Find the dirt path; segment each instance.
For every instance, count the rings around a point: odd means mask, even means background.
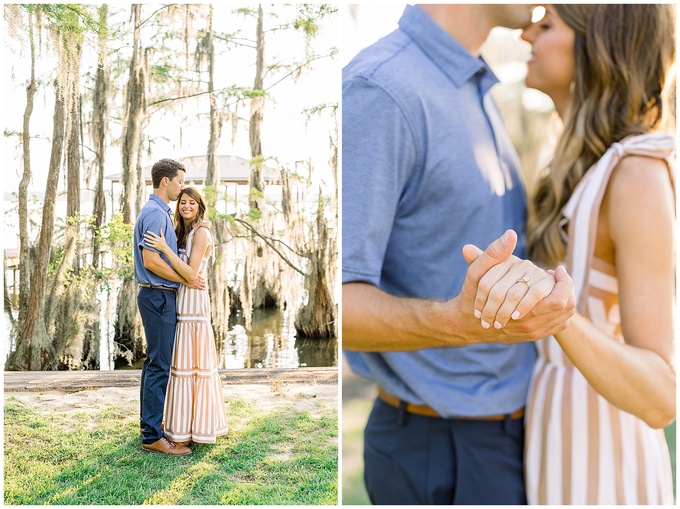
[[[4,372],[5,400],[15,399],[30,407],[59,412],[69,416],[76,413],[99,411],[113,406],[123,412],[138,412],[140,371],[124,370],[115,372]],[[267,413],[274,412],[277,408],[294,405],[296,409],[313,413],[322,405],[337,407],[338,399],[337,368],[310,368],[305,370],[237,370],[220,372],[226,400],[240,398],[251,401]]]

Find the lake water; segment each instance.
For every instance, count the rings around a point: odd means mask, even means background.
[[[338,338],[297,338],[292,313],[276,309],[254,310],[252,331],[248,331],[243,327],[244,321],[240,316],[230,317],[227,337],[217,345],[219,368],[224,369],[322,367],[338,367]],[[142,369],[143,359],[123,369]]]
[[[230,318],[229,331],[225,340],[218,348],[220,368],[232,369],[253,368],[338,367],[338,339],[312,338],[298,339],[293,324],[294,317],[287,311],[269,310],[255,310],[253,316],[253,326],[249,334],[243,326],[244,320],[238,316]]]

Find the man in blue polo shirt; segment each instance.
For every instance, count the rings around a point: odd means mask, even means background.
[[[155,249],[147,246],[144,240],[144,233],[162,231],[168,245],[176,252],[177,242],[169,202],[176,201],[183,187],[186,170],[182,164],[171,159],[160,159],[152,168],[153,194],[140,212],[134,227],[134,259],[135,277],[140,286],[137,299],[139,311],[142,318],[146,340],[146,358],[142,370],[140,396],[140,424],[142,431],[142,450],[171,455],[186,455],[191,453],[190,448],[173,443],[165,438],[161,425],[176,328],[176,292],[181,283],[188,283],[174,270],[165,256]]]
[[[494,25],[517,29],[530,24],[531,5],[445,5],[407,6],[396,30],[359,54],[343,69],[343,317],[343,347],[352,370],[378,383],[379,393],[365,431],[365,482],[373,504],[524,504],[523,463],[523,410],[535,355],[533,341],[563,329],[574,312],[573,283],[562,268],[551,281],[551,293],[526,314],[502,327],[482,323],[473,311],[479,279],[499,263],[523,263],[526,201],[517,158],[488,90],[498,81],[478,52]],[[469,245],[462,254],[464,244],[489,247],[482,253]]]

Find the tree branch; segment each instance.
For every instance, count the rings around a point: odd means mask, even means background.
[[[234,218],[235,221],[241,224],[260,238],[273,250],[280,256],[282,260],[294,270],[302,275],[306,277],[308,275],[298,268],[279,250],[273,245],[272,241],[269,237],[265,236],[258,231],[249,223],[240,219]],[[278,241],[287,247],[293,252],[296,252],[293,250],[283,242]],[[306,256],[295,253],[300,256],[304,257]]]
[[[159,12],[162,10],[170,8],[178,4],[168,4],[162,6],[156,10],[149,16],[144,20],[140,22],[137,28],[139,28],[151,19]]]
[[[271,85],[265,88],[264,90],[267,91],[274,87],[287,78],[295,73],[302,68],[314,61],[330,57],[334,55],[334,52],[326,55],[316,55],[308,59],[305,63],[301,64],[291,71],[285,75],[280,79]]]
[[[207,95],[211,92],[207,91],[202,91],[204,92],[199,92],[183,96],[179,96],[162,99],[149,103],[147,107],[155,106],[155,105],[170,101],[181,100],[204,95]],[[215,93],[222,92],[233,87],[227,87],[213,92]]]
[[[331,57],[334,53],[331,54],[314,56],[302,64],[299,65],[276,82],[264,89],[266,92],[284,80],[312,62],[319,59]],[[192,94],[161,99],[147,104],[147,107],[151,107],[166,102],[187,99],[209,94],[208,90]],[[230,86],[214,91],[214,93],[223,92],[235,88]],[[242,98],[238,98],[232,103],[228,103],[227,106],[230,106],[238,102]]]

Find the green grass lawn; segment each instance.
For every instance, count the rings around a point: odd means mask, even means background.
[[[676,467],[676,441],[677,437],[676,424],[675,420],[672,424],[664,429],[665,434],[669,450],[673,474],[673,482],[675,497],[677,502]]]
[[[191,456],[172,457],[142,452],[137,415],[128,407],[112,406],[99,412],[85,412],[69,415],[55,411],[32,409],[11,396],[4,401],[4,504],[23,505],[61,504],[66,505],[127,505],[150,504],[193,505],[336,505],[338,485],[337,412],[328,406],[321,406],[313,414],[296,410],[294,403],[273,413],[264,413],[253,403],[240,398],[230,399],[229,435],[218,438],[215,445],[193,444]]]

